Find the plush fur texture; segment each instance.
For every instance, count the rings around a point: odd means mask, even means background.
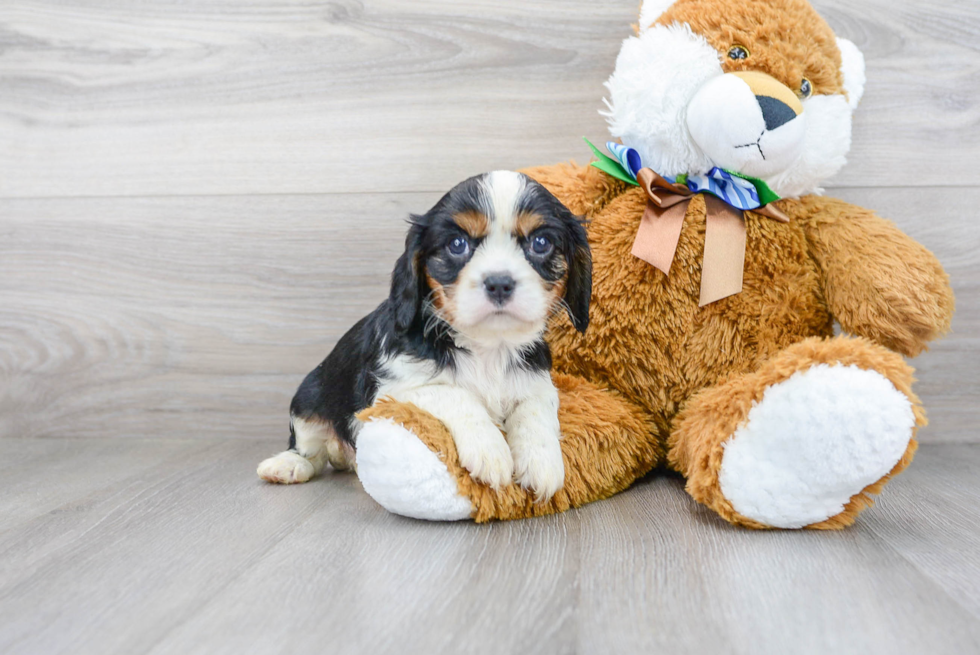
[[[625,41],[610,84],[610,130],[667,173],[696,172],[714,162],[693,139],[685,123],[690,99],[713,76],[756,70],[790,89],[801,90],[804,77],[812,84],[812,94],[800,100],[807,119],[803,152],[787,169],[766,179],[785,198],[775,204],[791,219],[785,224],[746,211],[746,249],[742,292],[699,308],[706,219],[703,196],[690,201],[669,276],[629,254],[647,201],[642,191],[590,167],[563,164],[526,170],[574,212],[588,218],[594,279],[589,332],[578,334],[565,316],[554,319],[547,337],[554,353],[566,486],[545,505],[533,505],[533,496],[513,485],[496,491],[475,483],[460,464],[443,427],[415,407],[393,403],[370,410],[371,416],[391,418],[444,458],[441,464],[457,479],[459,492],[471,499],[475,520],[509,519],[562,510],[608,496],[661,463],[685,476],[691,496],[734,524],[752,528],[795,527],[839,529],[852,523],[891,477],[909,465],[916,447],[915,430],[925,424],[925,414],[912,389],[912,370],[901,357],[916,355],[949,329],[955,301],[946,274],[933,255],[886,220],[865,209],[812,194],[821,182],[843,165],[850,138],[850,113],[863,91],[863,63],[855,47],[840,40],[805,0],[652,0],[644,5],[638,36]],[[801,427],[807,416],[794,417],[770,408],[800,394],[821,399],[821,424]],[[819,459],[810,466],[831,482],[807,479],[806,458]],[[748,57],[727,57],[733,43],[746,48]],[[757,496],[763,482],[774,501],[766,505]],[[735,449],[725,469],[726,443]],[[835,321],[849,336],[834,336]],[[855,415],[855,399],[860,397],[863,413]]]
[[[674,420],[676,427],[669,441],[671,467],[683,473],[687,479],[687,490],[696,499],[735,524],[753,528],[773,527],[738,513],[723,493],[719,476],[725,454],[724,445],[746,421],[754,405],[762,401],[768,389],[789,379],[794,375],[820,365],[853,366],[866,371],[874,371],[890,381],[895,390],[909,399],[915,421],[911,439],[888,473],[854,494],[840,513],[809,525],[818,529],[837,529],[852,524],[859,512],[872,504],[870,496],[878,493],[890,478],[908,466],[916,449],[915,431],[926,423],[924,410],[912,390],[913,372],[900,356],[864,339],[839,337],[830,339],[810,338],[785,349],[750,373],[731,375],[721,384],[705,389],[694,395]]]
[[[866,81],[864,56],[852,41],[837,37],[837,44],[840,50],[842,59],[841,72],[843,79],[843,89],[846,95],[851,109],[856,109],[863,96]]]
[[[644,31],[654,24],[660,16],[665,11],[673,4],[674,0],[645,0],[642,4],[639,19],[638,32]]]
[[[472,508],[470,500],[459,492],[456,480],[441,462],[438,455],[417,439],[412,432],[388,418],[367,422],[357,435],[359,442],[366,445],[360,457],[358,476],[364,489],[389,511],[408,517],[450,521],[469,518]],[[411,490],[410,494],[404,494],[405,489]],[[442,424],[432,419],[444,430]]]
[[[687,107],[691,99],[706,82],[723,73],[718,53],[704,38],[694,34],[688,25],[657,26],[624,42],[617,59],[615,71],[606,84],[609,93],[604,114],[608,121],[611,135],[638,151],[644,164],[663,175],[704,172],[711,168],[712,162],[690,139],[686,122]]]
[[[910,400],[877,371],[838,364],[816,364],[766,388],[761,400],[755,402],[733,435],[723,442],[724,454],[718,476],[721,492],[737,512],[769,526],[794,529],[825,520],[842,512],[850,498],[888,473],[906,450],[915,427],[915,417]]]

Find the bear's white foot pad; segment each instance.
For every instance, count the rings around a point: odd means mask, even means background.
[[[313,464],[305,458],[293,451],[285,451],[275,456],[267,459],[259,464],[257,471],[260,478],[269,482],[280,484],[287,484],[304,483],[311,479],[315,472]]]
[[[432,451],[409,430],[389,419],[375,419],[365,424],[358,433],[356,450],[357,474],[365,491],[389,512],[413,518],[444,521],[470,519],[473,509],[470,499],[459,494],[457,482],[438,455]]]
[[[810,368],[766,389],[762,400],[752,407],[746,420],[725,443],[719,478],[722,493],[738,513],[772,527],[798,528],[817,523],[839,514],[854,495],[886,475],[903,455],[913,434],[915,419],[910,400],[879,373],[850,366],[820,364]]]

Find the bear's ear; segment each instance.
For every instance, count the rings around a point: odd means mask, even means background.
[[[837,43],[842,56],[841,74],[842,72],[844,90],[847,95],[848,104],[852,110],[856,108],[862,98],[866,81],[864,56],[854,43],[846,39],[837,38]]]
[[[656,20],[673,4],[675,0],[644,0],[640,11],[639,22],[639,32],[641,33],[649,29]]]

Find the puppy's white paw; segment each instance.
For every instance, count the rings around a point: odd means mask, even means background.
[[[466,427],[452,431],[458,454],[460,464],[469,471],[473,478],[498,490],[513,482],[514,466],[512,454],[500,430],[491,424],[484,425],[471,424]]]
[[[548,500],[563,486],[565,473],[558,435],[542,435],[535,438],[511,438],[511,446],[514,462],[516,481],[524,487],[534,492],[536,502],[543,502]]]
[[[305,458],[293,451],[285,451],[260,463],[257,469],[259,477],[269,482],[280,484],[304,483],[311,479],[315,472],[314,465]]]

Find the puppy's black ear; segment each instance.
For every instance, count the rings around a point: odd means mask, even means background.
[[[572,323],[578,332],[585,333],[589,323],[589,311],[592,287],[592,265],[591,254],[584,222],[563,207],[567,213],[565,224],[569,233],[565,254],[568,270],[564,300]]]
[[[535,199],[548,207],[544,211],[551,214],[562,226],[563,234],[563,254],[566,265],[566,280],[564,298],[566,308],[570,319],[576,330],[584,334],[589,324],[589,314],[592,286],[592,259],[584,218],[576,216],[553,194],[541,184],[525,176],[527,181],[533,188],[531,193]]]
[[[424,293],[423,289],[424,281],[420,273],[422,264],[421,259],[422,239],[425,228],[420,222],[420,218],[413,216],[411,227],[406,238],[405,251],[399,258],[392,273],[389,301],[393,311],[396,328],[402,331],[407,330],[415,320],[420,311]]]
[[[574,220],[574,226],[571,230],[575,236],[573,246],[565,253],[568,266],[568,274],[565,293],[565,301],[572,324],[579,332],[584,333],[589,325],[589,311],[592,287],[592,267],[591,254],[584,226],[578,220]]]

